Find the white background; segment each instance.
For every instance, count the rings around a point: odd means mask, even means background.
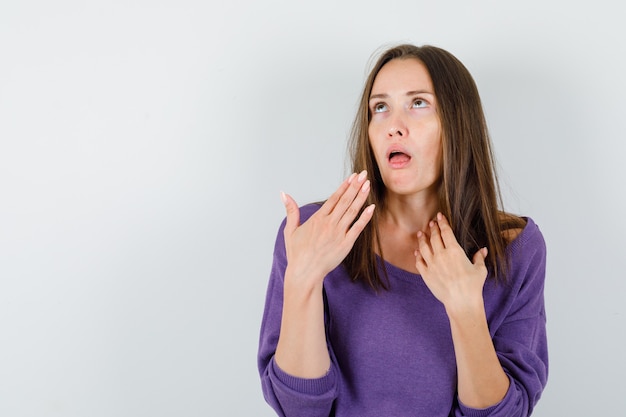
[[[346,176],[346,139],[371,55],[380,48],[400,42],[429,43],[448,49],[465,63],[478,82],[496,150],[507,209],[533,217],[545,235],[549,252],[546,295],[551,359],[550,380],[534,416],[609,416],[626,409],[624,342],[626,323],[624,302],[625,164],[626,31],[615,1],[324,1],[99,1],[7,1],[0,3],[0,416],[272,416],[263,400],[256,365],[258,334],[276,230],[283,216],[279,190],[290,192],[301,204],[326,198]]]

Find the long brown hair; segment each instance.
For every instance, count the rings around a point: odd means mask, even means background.
[[[439,189],[439,209],[448,219],[459,243],[470,259],[476,251],[483,247],[489,248],[486,262],[495,280],[505,280],[508,266],[505,254],[507,242],[504,232],[509,229],[523,227],[525,220],[501,211],[502,204],[488,131],[478,90],[472,77],[464,65],[450,53],[440,48],[428,45],[419,47],[405,44],[391,48],[383,53],[372,68],[366,81],[352,129],[350,144],[353,172],[368,171],[371,181],[371,189],[368,204],[374,203],[377,207],[373,218],[357,240],[353,248],[344,261],[344,265],[354,280],[363,280],[374,289],[389,288],[379,234],[379,214],[384,208],[385,188],[369,142],[368,128],[371,117],[369,101],[375,78],[384,65],[394,59],[417,59],[425,65],[433,83],[442,129],[442,174]],[[384,273],[385,279],[381,279],[379,266]]]

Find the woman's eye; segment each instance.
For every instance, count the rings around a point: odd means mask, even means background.
[[[387,105],[383,103],[379,103],[375,105],[373,109],[375,113],[385,112],[387,109]]]
[[[416,99],[413,103],[413,108],[422,108],[427,106],[427,102],[421,99]]]

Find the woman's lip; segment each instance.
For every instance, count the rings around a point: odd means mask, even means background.
[[[391,157],[391,153],[388,159],[388,163],[391,168],[398,169],[403,168],[410,164],[411,160],[411,156],[403,152],[402,152],[397,156]]]
[[[393,169],[398,169],[403,168],[410,164],[412,157],[410,153],[402,146],[396,143],[389,146],[386,153],[388,165]],[[395,156],[394,154],[399,154]]]
[[[397,153],[401,153],[405,154],[410,158],[411,158],[411,154],[402,146],[398,144],[394,144],[388,148],[386,154],[387,160],[390,160],[392,154]]]

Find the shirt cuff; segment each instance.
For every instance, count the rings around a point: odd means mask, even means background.
[[[288,374],[281,369],[276,363],[274,359],[272,359],[272,370],[277,379],[288,388],[296,392],[314,396],[325,394],[335,389],[336,381],[334,366],[331,363],[331,367],[325,375],[319,378],[312,378],[312,379],[296,377]]]
[[[476,409],[478,408],[472,408],[465,405],[457,398],[459,406],[463,416],[468,417],[483,417],[501,415],[507,415],[505,414],[501,414],[503,410],[509,408],[512,401],[514,401],[515,391],[514,382],[509,375],[509,387],[503,399],[499,402],[486,408]]]

